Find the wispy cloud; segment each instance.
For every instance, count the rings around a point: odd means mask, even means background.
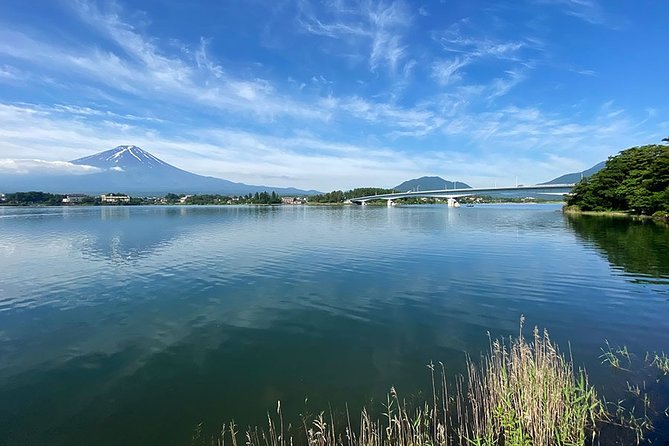
[[[487,36],[480,36],[475,32],[466,30],[470,25],[469,19],[463,19],[453,24],[444,30],[432,33],[432,38],[450,58],[444,59],[437,59],[432,65],[431,77],[442,87],[448,87],[453,84],[468,87],[464,92],[469,96],[473,93],[488,100],[506,95],[515,86],[527,79],[528,73],[533,67],[529,53],[542,52],[541,42],[536,39],[529,38],[511,41]],[[493,70],[493,75],[485,80],[480,74],[475,78],[471,76],[467,77],[464,68],[481,64],[490,65],[492,60],[497,73]]]
[[[487,99],[493,99],[505,95],[513,88],[526,79],[526,70],[513,69],[505,72],[505,77],[497,78],[493,80],[489,86],[490,92]]]
[[[398,124],[403,130],[413,121],[420,130],[425,125],[412,118],[416,111],[380,102],[369,106],[380,110],[360,112],[357,97],[343,97],[330,101],[326,98],[308,96],[298,99],[286,95],[269,80],[260,78],[238,77],[227,74],[223,67],[209,56],[207,49],[209,40],[201,39],[197,47],[189,52],[191,59],[163,53],[152,39],[145,37],[133,26],[123,21],[118,8],[105,13],[91,3],[80,1],[74,5],[81,18],[105,38],[114,42],[120,51],[114,52],[86,46],[66,47],[43,41],[18,31],[8,29],[0,30],[0,54],[39,66],[44,70],[55,71],[63,75],[93,82],[106,88],[161,103],[170,102],[176,106],[198,109],[203,106],[234,115],[245,114],[263,122],[284,118],[304,119],[325,122],[335,114],[348,114],[377,123],[383,115],[393,119],[406,115],[408,119],[399,119]],[[385,63],[394,68],[404,56],[401,44],[388,30],[402,25],[406,19],[403,6],[397,2],[389,4],[374,4],[364,10],[366,20],[372,31],[365,31],[372,43],[369,56],[370,64],[375,67]],[[417,62],[411,60],[404,62],[402,75],[408,77]],[[72,112],[78,114],[91,113],[81,108]],[[319,103],[325,107],[313,107],[314,102]],[[393,122],[389,120],[385,123],[392,126]]]
[[[470,58],[465,56],[466,57],[457,57],[447,60],[439,60],[433,63],[432,70],[432,75],[440,85],[447,85],[455,81],[462,79],[461,75],[458,71],[469,64],[471,60]]]
[[[331,3],[328,12],[331,17],[329,21],[319,18],[309,3],[303,2],[298,22],[306,32],[313,34],[344,41],[355,47],[362,47],[366,54],[370,69],[375,71],[382,67],[386,67],[391,73],[395,73],[403,60],[407,57],[407,47],[403,42],[404,36],[413,19],[407,7],[402,1],[397,0],[392,2],[376,1],[346,3],[342,2]]]
[[[519,51],[527,47],[529,43],[522,41],[504,41],[498,40],[488,37],[478,37],[471,33],[464,32],[463,27],[468,24],[468,20],[462,20],[441,31],[432,33],[432,37],[436,42],[440,44],[445,52],[465,54],[469,59],[486,58],[492,58],[510,60],[519,60],[518,55]]]
[[[269,82],[261,79],[250,80],[224,76],[222,68],[211,61],[206,55],[206,41],[201,42],[194,61],[163,54],[158,48],[130,25],[122,21],[118,13],[103,13],[92,4],[84,2],[76,2],[81,18],[118,45],[123,52],[119,54],[93,47],[64,47],[38,40],[21,32],[7,29],[0,31],[0,54],[27,61],[49,71],[56,71],[89,79],[115,90],[150,99],[165,101],[168,97],[178,102],[193,103],[228,112],[240,112],[254,115],[264,119],[272,119],[277,116],[286,116],[313,119],[326,119],[323,114],[306,105],[276,93],[275,89],[268,87]]]
[[[610,104],[603,104],[600,111],[586,120],[578,123],[556,114],[548,114],[535,107],[526,107],[508,106],[500,110],[456,118],[443,128],[445,132],[452,135],[468,135],[484,144],[506,147],[510,151],[530,152],[540,150],[552,156],[562,156],[566,153],[572,153],[579,148],[587,147],[588,153],[579,153],[580,156],[589,156],[593,161],[602,160],[609,156],[613,148],[621,148],[639,141],[652,141],[653,134],[634,120],[622,113],[611,114]]]
[[[562,10],[566,14],[577,18],[591,24],[598,25],[604,25],[615,28],[616,26],[611,16],[606,13],[604,9],[597,0],[537,0],[538,3],[543,4],[549,4],[554,5]]]

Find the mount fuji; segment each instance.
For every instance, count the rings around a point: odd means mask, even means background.
[[[214,193],[218,194],[239,195],[267,191],[274,191],[281,195],[314,195],[319,191],[249,185],[207,176],[198,175],[178,168],[159,159],[148,152],[134,145],[122,145],[110,150],[70,161],[74,165],[87,166],[92,173],[51,175],[20,174],[0,176],[0,190],[6,192],[36,190],[55,193],[81,193],[96,194],[114,192],[120,192],[144,196],[165,194],[169,192],[191,194]]]
[[[162,161],[151,154],[134,145],[122,145],[110,150],[98,153],[87,157],[81,158],[71,161],[73,164],[94,166],[103,169],[110,169],[118,171],[124,171],[150,169],[165,169],[175,171],[185,172]]]

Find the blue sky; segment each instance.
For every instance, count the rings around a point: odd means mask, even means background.
[[[0,3],[0,173],[77,170],[64,162],[123,144],[134,144],[179,167],[198,173],[249,183],[331,190],[363,186],[393,186],[414,176],[435,175],[480,186],[536,182],[589,167],[624,148],[658,141],[669,134],[669,2],[584,0],[450,1],[173,0],[169,1],[6,0]]]

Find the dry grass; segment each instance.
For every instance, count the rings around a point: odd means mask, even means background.
[[[348,409],[342,426],[335,425],[334,417],[322,413],[313,420],[304,420],[298,436],[291,426],[285,429],[279,402],[275,416],[268,415],[268,429],[249,429],[240,441],[236,426],[232,424],[225,426],[216,438],[194,438],[194,443],[222,446],[229,444],[236,446],[243,442],[245,446],[293,446],[301,443],[310,446],[438,446],[461,445],[493,446],[556,445],[583,445],[596,443],[597,428],[608,416],[584,370],[574,370],[573,361],[564,356],[550,339],[547,332],[534,329],[532,339],[527,340],[522,336],[522,318],[519,337],[502,340],[491,340],[489,349],[478,364],[469,358],[467,372],[449,386],[446,381],[443,363],[440,367],[430,366],[432,381],[432,396],[418,407],[409,405],[391,388],[381,417],[373,417],[366,409],[362,410],[353,427]]]
[[[572,361],[565,358],[551,341],[546,331],[542,334],[535,328],[532,342],[527,342],[522,335],[507,342],[497,340],[492,342],[489,354],[483,358],[480,371],[470,360],[468,378],[468,393],[463,405],[468,414],[460,428],[459,437],[478,445],[496,445],[502,437],[507,445],[581,445],[594,438],[596,423],[603,411],[593,387],[588,382],[587,376],[582,369],[575,373]]]

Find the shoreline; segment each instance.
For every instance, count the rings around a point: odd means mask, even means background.
[[[577,215],[616,218],[626,218],[636,220],[649,220],[661,222],[669,222],[669,214],[659,215],[650,215],[634,214],[629,211],[585,211],[578,209],[574,209],[573,207],[565,205],[562,209],[563,214],[576,216]]]

